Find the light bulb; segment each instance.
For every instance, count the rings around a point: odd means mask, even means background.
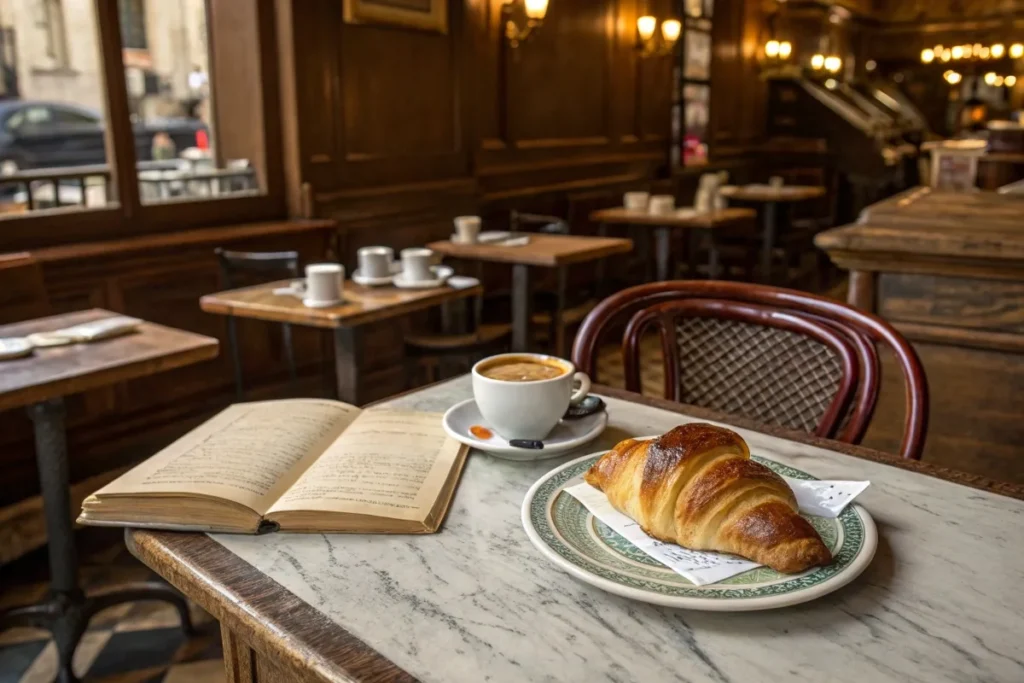
[[[764,49],[766,56],[773,58],[778,57],[780,50],[780,45],[779,41],[775,40],[769,40],[765,45]]]
[[[1017,81],[1016,76],[1012,75],[1009,75],[1004,78],[1004,85],[1008,87],[1013,87]]]
[[[926,48],[921,51],[921,59],[922,63],[930,63],[934,60],[935,56],[935,52],[930,48]]]
[[[830,78],[825,81],[824,85],[826,88],[832,90],[837,87],[837,83],[834,79]]]
[[[865,69],[869,72],[873,72],[877,68],[877,64],[875,60],[868,60],[865,64]]]
[[[960,45],[956,45],[951,48],[951,55],[954,60],[958,60],[964,57],[964,47]]]
[[[656,27],[657,21],[654,16],[647,15],[637,18],[637,29],[640,36],[643,41],[648,41],[653,37]]]
[[[837,73],[841,68],[842,60],[837,56],[830,56],[825,59],[824,64],[826,70],[832,73]]]
[[[783,59],[787,59],[791,56],[792,52],[792,44],[788,41],[781,41],[779,47],[779,56]]]
[[[983,47],[980,43],[976,43],[972,45],[973,52],[975,55],[979,53]]]
[[[1017,59],[1024,56],[1024,44],[1019,43],[1015,43],[1010,46],[1009,51],[1009,56],[1014,59]]]
[[[954,85],[960,82],[963,76],[957,72],[953,71],[947,71],[944,76],[949,84]]]
[[[934,51],[936,55],[940,55],[943,51],[944,47],[940,44],[938,44],[934,47]]]
[[[818,70],[822,69],[824,65],[825,61],[824,55],[820,54],[814,54],[811,59],[811,65],[813,69]]]
[[[1001,76],[997,75],[994,81],[993,85],[996,87],[1001,87],[1004,85],[1005,79]]]
[[[662,34],[665,41],[670,44],[675,43],[681,35],[681,25],[680,21],[673,19],[662,21]]]
[[[994,56],[994,46],[991,52],[989,47],[983,46],[978,54],[981,59],[986,60],[990,58],[990,56]]]
[[[951,50],[948,48],[944,48],[940,54],[940,58],[942,62],[949,62],[951,58]]]
[[[539,20],[543,19],[545,17],[548,6],[548,0],[525,0],[525,12],[528,19]]]
[[[993,72],[987,72],[984,76],[984,82],[988,85],[993,86],[996,80],[997,74]]]
[[[997,59],[1001,58],[1005,53],[1005,46],[1000,43],[996,43],[991,46],[990,50],[990,54],[992,58]]]
[[[974,54],[974,49],[972,45],[964,45],[964,58],[971,58]],[[980,45],[979,50],[980,52]]]

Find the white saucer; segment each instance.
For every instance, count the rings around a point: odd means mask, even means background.
[[[335,300],[325,301],[316,301],[306,298],[302,298],[303,303],[306,307],[319,309],[322,308],[329,308],[341,305],[344,299],[340,298]]]
[[[491,439],[483,440],[472,435],[469,430],[474,425],[488,427],[473,399],[468,399],[451,407],[443,416],[443,426],[448,435],[462,443],[504,459],[520,461],[532,461],[546,459],[559,455],[591,441],[602,433],[608,423],[608,415],[606,410],[578,419],[561,421],[544,440],[544,449],[530,449],[511,446],[508,441],[495,432]]]
[[[434,273],[435,279],[427,280],[408,281],[403,276],[405,272],[401,272],[394,276],[394,285],[399,288],[406,289],[422,289],[435,288],[444,285],[445,281],[454,274],[454,270],[451,266],[440,265],[438,266],[432,266],[430,270]]]
[[[397,274],[401,273],[402,267],[401,261],[393,261],[390,265],[390,274],[385,276],[373,277],[363,276],[358,268],[352,273],[351,278],[354,282],[363,286],[379,286],[392,284]]]
[[[32,353],[34,345],[25,338],[17,337],[0,338],[0,360],[6,360],[18,358],[26,356]]]
[[[447,279],[446,284],[450,287],[456,289],[465,289],[476,286],[480,284],[480,280],[474,277],[454,275]]]

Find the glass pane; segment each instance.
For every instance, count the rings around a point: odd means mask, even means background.
[[[257,194],[260,187],[252,159],[218,147],[212,106],[216,88],[210,76],[210,46],[206,0],[119,0],[119,14],[129,107],[133,122],[141,202],[190,201]]]
[[[693,30],[687,30],[684,37],[685,49],[685,56],[684,77],[687,79],[706,80],[710,79],[711,51],[711,37],[709,33]]]
[[[72,207],[100,207],[116,203],[106,156],[105,99],[94,3],[90,0],[0,0],[0,216],[11,217],[42,209]]]
[[[685,126],[683,138],[683,154],[684,164],[698,164],[707,162],[708,145],[707,145],[709,114],[710,90],[708,86],[700,84],[685,84],[683,92],[685,119]]]

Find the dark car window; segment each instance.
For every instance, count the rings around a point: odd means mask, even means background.
[[[41,106],[28,106],[16,112],[8,117],[5,126],[8,131],[14,132],[29,127],[45,126],[53,124],[53,113],[49,107]]]
[[[57,124],[72,124],[76,125],[93,124],[98,123],[98,119],[92,115],[74,110],[57,108],[51,108],[52,120]]]

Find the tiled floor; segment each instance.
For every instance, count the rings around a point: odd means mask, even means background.
[[[184,636],[174,606],[160,602],[139,602],[115,606],[96,615],[76,651],[74,666],[76,674],[90,683],[219,683],[224,680],[219,626],[208,614],[193,605],[192,616],[197,632],[191,639]],[[19,627],[0,633],[0,683],[52,683],[56,670],[56,650],[46,631]],[[119,534],[90,539],[95,550],[83,552],[82,580],[86,589],[156,578],[151,572],[128,554]],[[0,592],[0,609],[33,602],[46,595],[45,556],[35,553],[1,570],[3,588]]]

